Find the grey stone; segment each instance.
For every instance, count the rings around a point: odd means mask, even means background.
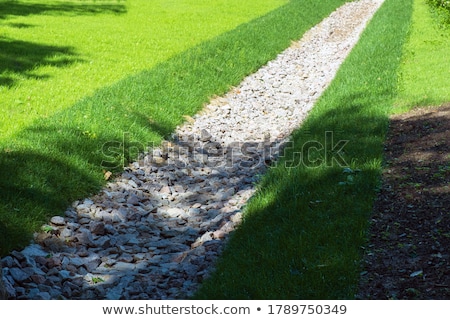
[[[115,222],[125,222],[127,218],[127,212],[124,208],[120,208],[117,210],[118,209],[114,209],[111,213],[112,221]]]
[[[36,244],[31,244],[33,245],[30,245],[23,250],[22,249],[22,254],[26,257],[36,257],[40,256],[41,257],[45,257],[49,255],[49,252],[45,251],[40,245]]]
[[[103,236],[94,241],[95,247],[99,248],[106,249],[110,247],[112,242],[111,237],[107,236]]]
[[[11,256],[5,256],[1,261],[0,268],[0,270],[2,266],[5,267],[11,268],[12,267],[16,264],[14,260]]]
[[[86,259],[78,257],[71,257],[70,259],[69,257],[69,262],[68,262],[69,264],[73,265],[78,268],[79,267],[85,264]]]
[[[125,253],[123,254],[116,260],[129,263],[133,262],[133,260],[134,260],[132,255],[127,253]]]
[[[118,300],[122,298],[124,293],[128,287],[129,287],[131,282],[134,280],[134,276],[132,276],[128,275],[121,278],[119,284],[114,287],[115,288],[110,289],[106,295],[106,298],[110,300]]]
[[[91,221],[89,224],[89,229],[92,234],[99,235],[104,235],[106,231],[105,228],[105,226],[103,222],[95,221]]]
[[[64,280],[69,279],[71,276],[69,271],[65,270],[60,270],[59,273],[60,278]]]
[[[200,140],[203,142],[209,141],[212,137],[212,135],[207,131],[209,130],[202,129],[201,131],[201,135]]]
[[[92,272],[99,266],[101,262],[101,258],[96,254],[93,254],[89,256],[85,258],[84,257],[85,261],[84,266],[88,272]]]
[[[4,299],[8,299],[8,298],[12,299],[16,298],[18,294],[17,294],[16,290],[13,285],[11,281],[10,282],[8,278],[3,278],[3,281],[1,275],[1,269],[0,271],[0,282],[4,281],[2,282],[4,283],[0,284],[0,300]]]
[[[136,265],[132,263],[125,262],[119,261],[113,267],[114,270],[121,271],[133,271],[136,267]]]
[[[25,260],[25,256],[22,253],[15,250],[11,254],[12,257],[16,259],[20,262],[24,261]]]
[[[65,239],[66,238],[71,238],[73,235],[74,234],[72,230],[68,228],[64,228],[62,231],[61,230],[60,237]]]
[[[33,282],[33,283],[40,284],[42,284],[46,282],[46,279],[44,275],[36,274],[32,275],[31,274],[31,278]]]
[[[27,294],[27,297],[32,300],[42,300],[42,298],[40,296],[41,293],[38,288],[33,288],[29,290]]]
[[[9,271],[9,272],[14,280],[15,281],[18,283],[22,283],[23,282],[31,277],[32,273],[23,271],[26,269],[15,268],[11,268]]]
[[[79,243],[86,246],[92,246],[93,244],[93,236],[91,232],[86,228],[80,228],[75,236]]]
[[[185,211],[182,209],[180,208],[174,207],[172,208],[168,208],[166,212],[166,213],[168,216],[169,217],[178,217],[185,214]]]
[[[138,188],[138,184],[134,181],[133,180],[129,180],[128,183],[130,186],[134,188]]]
[[[50,219],[50,221],[51,223],[58,226],[62,226],[65,225],[65,221],[64,217],[59,216],[55,216]]]
[[[129,204],[134,205],[136,206],[140,204],[140,200],[137,196],[132,194],[128,197],[127,202]],[[137,189],[137,186],[136,187]]]
[[[47,292],[41,292],[37,293],[34,297],[34,299],[39,300],[50,300],[51,298],[50,294]]]

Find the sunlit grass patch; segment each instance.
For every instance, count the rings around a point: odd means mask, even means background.
[[[42,118],[69,107],[84,96],[93,94],[97,89],[115,82],[125,77],[153,67],[179,53],[260,16],[284,4],[285,0],[240,1],[206,0],[170,1],[166,0],[100,1],[86,0],[78,1],[52,0],[43,2],[34,0],[6,1],[0,0],[0,109],[3,114],[0,118],[0,143],[37,119]]]
[[[426,0],[415,0],[411,29],[409,35],[408,41],[405,45],[400,72],[399,83],[399,94],[396,103],[396,112],[401,112],[417,106],[438,105],[450,101],[450,61],[449,57],[450,47],[450,28],[442,28],[437,21],[433,17],[430,7],[426,4]]]

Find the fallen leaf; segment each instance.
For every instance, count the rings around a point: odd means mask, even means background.
[[[105,180],[109,180],[110,176],[111,178],[112,172],[108,171],[106,171],[105,173],[104,171],[104,176]]]
[[[188,123],[193,124],[195,121],[195,119],[188,115],[183,115],[183,117]]]

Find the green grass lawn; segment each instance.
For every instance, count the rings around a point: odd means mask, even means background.
[[[272,1],[249,1],[244,3],[236,1],[136,1],[122,2],[49,2],[45,3],[17,1],[1,2],[1,46],[6,48],[7,58],[1,67],[2,105],[0,152],[0,253],[5,254],[28,243],[33,232],[52,215],[61,214],[73,200],[85,197],[98,190],[104,184],[103,169],[120,171],[124,163],[148,144],[157,143],[168,136],[183,119],[183,115],[195,114],[212,96],[221,94],[263,65],[345,1],[333,0],[323,3],[312,0]]]
[[[412,22],[412,27],[402,60],[402,64],[400,72],[398,97],[396,103],[396,112],[404,111],[416,106],[439,105],[450,100],[450,60],[449,56],[450,48],[450,25],[445,28],[434,20],[436,17],[430,9],[425,0],[416,0],[414,3],[414,12]]]
[[[114,83],[126,76],[151,68],[175,55],[264,14],[284,4],[287,0],[238,1],[234,0],[184,0],[180,1],[158,0],[101,1],[85,0],[70,1],[58,0],[43,1],[31,0],[9,1],[0,0],[0,109],[2,113],[0,120],[0,141],[8,140],[37,119],[50,116],[69,107],[82,98],[93,94],[95,90]]]
[[[362,35],[360,40],[341,67],[336,77],[317,103],[303,125],[292,137],[293,147],[281,161],[263,177],[256,195],[249,202],[244,211],[243,223],[233,235],[212,276],[203,283],[195,298],[206,299],[353,299],[358,285],[362,248],[365,244],[372,205],[379,187],[380,171],[383,160],[383,143],[388,126],[388,118],[396,97],[397,75],[402,55],[402,50],[409,28],[413,0],[386,0]],[[303,145],[309,141],[324,147],[315,154],[303,154],[307,157],[320,160],[317,166],[298,165],[294,167],[287,162],[300,157]],[[340,141],[348,141],[340,154],[333,153],[333,147]],[[344,169],[333,157],[345,160],[349,167]]]

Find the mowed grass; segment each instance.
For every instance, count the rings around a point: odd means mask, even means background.
[[[439,18],[433,12],[434,10],[427,5],[426,0],[416,0],[414,3],[414,11],[412,21],[412,25],[402,62],[399,81],[399,92],[396,102],[396,112],[402,112],[417,106],[427,106],[434,105],[438,106],[445,102],[450,102],[450,60],[449,56],[450,48],[450,25],[444,26],[439,23]]]
[[[19,248],[28,242],[33,232],[52,215],[61,214],[70,202],[97,190],[101,185],[102,145],[107,141],[120,141],[125,132],[142,131],[145,138],[142,143],[161,140],[180,119],[177,100],[168,104],[155,105],[151,84],[158,87],[160,98],[167,97],[174,84],[164,78],[174,74],[156,71],[140,77],[140,88],[134,78],[104,91],[100,90],[134,74],[151,69],[185,51],[281,6],[286,1],[278,0],[248,1],[244,5],[239,1],[175,1],[160,0],[154,1],[135,0],[127,1],[0,1],[0,8],[0,195],[0,253],[5,254],[13,248]],[[128,105],[108,103],[115,95],[126,97]],[[189,58],[177,57],[186,63],[184,72],[191,67]],[[168,121],[172,123],[162,134],[155,126],[165,127]],[[188,95],[176,97],[182,101],[189,99]],[[161,123],[149,122],[162,116]],[[154,115],[154,108],[159,109],[158,114]]]
[[[50,116],[56,112],[68,108],[80,99],[107,85],[111,85],[124,77],[152,67],[187,49],[258,17],[284,4],[287,0],[238,1],[234,0],[182,0],[178,1],[162,0],[102,1],[84,0],[72,1],[56,0],[44,1],[30,0],[10,1],[0,0],[0,111],[0,140],[5,141],[37,119]]]
[[[110,80],[108,68],[101,64],[102,59],[96,51],[85,48],[86,52],[76,45],[77,41],[69,42],[49,43],[51,36],[28,47],[32,40],[20,40],[30,54],[40,47],[64,49],[62,53],[41,54],[44,58],[35,59],[22,70],[2,66],[3,86],[2,96],[12,90],[22,90],[41,94],[42,98],[56,103],[36,108],[42,111],[34,113],[32,106],[37,98],[33,95],[16,96],[17,109],[11,108],[22,122],[18,128],[13,123],[16,118],[2,121],[2,131],[8,132],[0,142],[0,253],[5,254],[28,243],[33,232],[55,214],[62,214],[71,202],[96,192],[104,183],[104,170],[120,172],[124,165],[149,145],[156,144],[168,137],[183,120],[183,115],[194,115],[212,96],[222,94],[241,81],[243,77],[259,68],[345,1],[331,0],[324,3],[313,0],[294,0],[280,6],[283,2],[263,1],[236,2],[230,1],[176,1],[95,2],[89,7],[79,7],[77,2],[25,6],[23,2],[7,2],[20,6],[8,15],[2,10],[2,25],[14,23],[7,28],[25,31],[33,27],[33,37],[51,27],[49,19],[63,19],[60,28],[75,28],[74,19],[87,19],[93,24],[91,32],[103,30],[105,42],[111,45],[99,51],[122,50],[121,58],[129,62],[122,75]],[[134,46],[126,39],[110,38],[103,22],[114,27],[117,32],[126,25],[126,15],[130,15],[136,9],[151,23],[159,13],[174,10],[180,14],[167,20],[167,25],[162,27],[155,39],[164,38],[165,28],[169,28],[167,44],[145,57],[151,61],[141,72],[126,76],[132,66],[143,62],[137,57],[129,58],[138,38],[133,39]],[[101,73],[104,83],[81,94],[70,105],[71,96],[89,82],[93,67]],[[69,82],[65,82],[66,90],[58,91],[58,78],[76,67],[82,68],[81,78],[71,77]],[[203,36],[197,39],[198,44],[190,42],[195,35],[193,30],[185,30],[189,25],[184,19],[190,15],[188,8],[198,13],[190,21]],[[247,21],[259,11],[259,16],[248,22],[243,18],[231,26],[228,21],[233,15],[242,16],[243,12],[248,12]],[[215,24],[217,19],[228,25],[215,33],[203,33]],[[208,7],[213,13],[218,4],[221,14],[229,17],[211,18]],[[44,16],[41,28],[25,18],[36,19],[39,14]],[[152,54],[166,50],[161,61],[154,62]],[[152,49],[154,45],[148,38],[138,44]],[[138,29],[145,28],[145,23],[137,23],[137,18],[130,23]],[[95,5],[112,5],[112,9],[99,10]],[[103,38],[100,34],[90,44],[103,43]],[[54,85],[37,89],[34,85],[45,83]],[[41,68],[48,70],[40,77],[35,77]],[[68,105],[57,102],[66,95]],[[61,31],[57,28],[48,34],[56,36]],[[265,2],[267,10],[277,8],[262,15]],[[102,19],[120,20],[110,24]],[[132,32],[124,32],[124,36],[133,37]],[[177,29],[170,24],[184,24]],[[121,63],[120,58],[108,66]],[[89,31],[79,37],[90,37]],[[19,14],[25,9],[33,13]],[[58,4],[62,7],[57,10],[52,6]],[[119,49],[124,42],[128,48]],[[203,14],[207,22],[202,25]],[[177,41],[185,41],[184,47]],[[52,64],[55,59],[60,62]]]
[[[244,211],[243,224],[235,231],[218,263],[215,272],[204,282],[194,299],[354,299],[358,285],[363,247],[366,243],[369,220],[379,185],[381,168],[383,160],[383,144],[388,126],[388,118],[396,98],[397,76],[402,55],[402,50],[409,29],[413,0],[386,0],[364,32],[360,40],[341,67],[336,77],[317,103],[303,125],[292,137],[293,148],[288,150],[284,158],[263,177],[256,194],[249,202]]]

